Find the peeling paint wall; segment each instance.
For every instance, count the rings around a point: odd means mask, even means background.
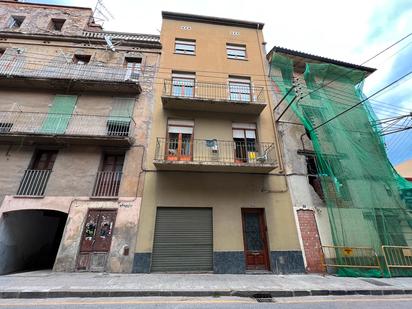
[[[130,273],[132,269],[133,255],[130,250],[129,255],[124,255],[124,251],[125,247],[134,248],[141,200],[139,197],[135,199],[122,199],[118,201],[87,201],[77,200],[72,203],[57,257],[55,262],[54,271],[76,271],[76,258],[79,251],[81,236],[88,209],[117,209],[117,216],[113,232],[111,248],[107,262],[106,271],[111,272]]]
[[[68,214],[68,220],[54,267],[55,271],[74,271],[84,222],[88,209],[118,209],[110,252],[105,271],[114,272],[131,272],[136,238],[141,195],[143,191],[143,170],[145,166],[148,133],[151,128],[154,103],[153,85],[159,61],[161,45],[156,42],[156,38],[145,41],[144,36],[119,41],[114,52],[108,49],[103,39],[83,37],[83,30],[102,31],[98,26],[88,24],[92,9],[24,3],[12,1],[0,1],[0,49],[15,53],[23,62],[31,64],[33,69],[41,71],[42,67],[57,68],[63,63],[71,63],[75,54],[91,55],[89,64],[124,69],[126,57],[141,58],[141,68],[139,84],[142,89],[140,95],[137,91],[119,94],[114,85],[102,92],[91,91],[87,86],[81,91],[74,92],[70,87],[59,92],[51,87],[46,89],[34,89],[34,79],[30,77],[24,81],[30,88],[14,82],[13,78],[8,78],[9,84],[0,84],[0,112],[34,112],[47,113],[56,94],[78,95],[78,99],[73,114],[103,116],[103,127],[106,131],[106,119],[112,110],[115,97],[126,97],[134,100],[133,118],[135,129],[132,134],[130,146],[108,146],[95,140],[91,142],[86,137],[81,145],[69,142],[58,138],[39,143],[27,142],[24,135],[13,140],[0,138],[0,217],[17,210],[29,211],[34,209],[60,211]],[[16,195],[25,170],[29,168],[36,149],[58,149],[58,154],[48,181],[44,197],[22,197]],[[99,170],[104,152],[123,152],[125,156],[118,199],[98,200],[91,197],[96,175]],[[6,28],[12,15],[25,17],[23,24],[17,29]],[[54,31],[50,29],[51,18],[67,19],[61,31]],[[52,85],[54,80],[42,77],[47,80],[46,85]],[[6,257],[0,254],[0,265],[5,261]],[[126,247],[130,248],[129,255],[124,255]],[[9,256],[14,256],[15,251],[9,250]],[[18,246],[26,246],[23,241]]]

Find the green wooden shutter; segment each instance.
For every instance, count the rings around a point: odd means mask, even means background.
[[[52,105],[49,109],[48,114],[42,125],[40,130],[42,133],[57,134],[63,134],[65,131],[71,118],[78,97],[74,95],[56,95],[53,101]]]
[[[128,136],[130,132],[130,125],[131,119],[133,115],[133,111],[135,99],[133,98],[114,98],[111,111],[107,121],[107,125],[108,135],[117,136]]]
[[[132,117],[134,104],[135,100],[134,98],[114,98],[112,107],[109,118],[110,121],[129,122],[131,117]]]

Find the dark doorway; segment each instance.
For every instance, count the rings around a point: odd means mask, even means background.
[[[246,264],[246,270],[269,270],[268,244],[267,241],[267,231],[264,214],[264,209],[244,208],[242,210],[244,245]]]
[[[52,269],[53,267],[63,233],[67,218],[67,214],[62,212],[47,210],[23,210],[4,213],[0,223],[0,251],[1,253],[0,274],[23,271],[29,271],[45,269]]]

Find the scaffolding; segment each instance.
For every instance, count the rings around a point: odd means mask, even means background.
[[[333,242],[335,248],[369,248],[377,254],[379,268],[371,268],[355,267],[355,257],[351,263],[352,250],[335,250],[325,258],[327,264],[344,265],[335,269],[337,275],[374,277],[387,276],[411,276],[412,271],[410,267],[397,267],[393,262],[389,273],[385,257],[385,248],[397,246],[405,249],[412,247],[412,204],[408,199],[412,199],[412,185],[396,173],[387,157],[380,125],[374,125],[378,120],[361,90],[367,73],[358,69],[354,69],[326,63],[306,63],[301,82],[294,80],[294,59],[274,52],[271,61],[271,79],[276,89],[284,99],[283,105],[288,106],[303,124],[312,142],[316,157],[318,173],[320,178],[324,197],[327,207]],[[366,101],[329,122],[327,121],[363,100]],[[412,251],[399,249],[397,253],[406,258]],[[304,89],[303,94],[296,91],[298,85]],[[357,264],[362,257],[357,255],[356,260]]]

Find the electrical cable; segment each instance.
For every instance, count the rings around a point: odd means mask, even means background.
[[[412,71],[409,71],[409,72],[405,74],[399,78],[392,82],[375,92],[371,95],[362,100],[349,108],[338,114],[326,121],[310,130],[310,132],[312,132],[318,129],[324,125],[328,123],[349,111],[354,109],[356,107],[368,100],[370,98],[380,93],[385,90],[394,85],[411,74],[412,74]]]

